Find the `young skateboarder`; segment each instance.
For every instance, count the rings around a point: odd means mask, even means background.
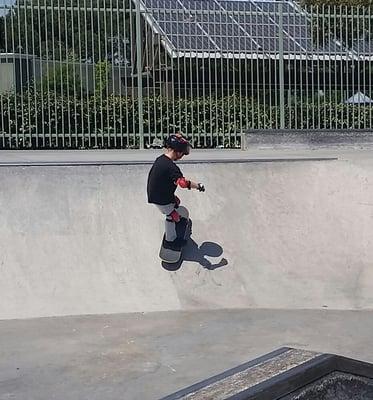
[[[177,237],[176,228],[176,223],[180,221],[180,216],[177,211],[180,201],[175,194],[177,186],[186,189],[196,189],[203,193],[206,189],[200,183],[196,183],[184,177],[180,169],[174,162],[180,160],[184,155],[188,155],[190,151],[190,143],[180,134],[171,134],[165,142],[166,152],[156,159],[149,173],[148,177],[147,188],[148,202],[154,204],[162,214],[166,215],[165,228],[165,234],[164,247],[173,250],[177,250],[184,244],[185,240]]]

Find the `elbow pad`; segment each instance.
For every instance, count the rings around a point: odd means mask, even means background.
[[[187,181],[184,177],[180,178],[176,181],[176,184],[182,188],[186,188],[190,189],[191,187],[191,183],[188,179]]]

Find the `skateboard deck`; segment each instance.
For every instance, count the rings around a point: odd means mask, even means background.
[[[182,219],[176,225],[176,229],[177,237],[187,239],[189,223],[189,212],[185,207],[181,206],[176,209]],[[162,242],[159,254],[159,256],[164,262],[172,264],[177,263],[180,259],[182,251],[182,247],[177,250],[168,249],[163,246],[164,241],[166,236],[163,236]]]

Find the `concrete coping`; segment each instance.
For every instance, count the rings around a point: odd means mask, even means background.
[[[163,153],[162,149],[150,150],[72,150],[50,151],[30,150],[0,151],[0,166],[69,166],[92,165],[148,165],[153,163],[156,157]],[[238,149],[212,149],[206,150],[194,149],[191,154],[177,163],[184,164],[229,163],[247,163],[270,162],[313,161],[336,160],[339,155],[326,152],[260,152],[245,151]]]
[[[331,354],[324,354],[291,348],[282,348],[225,372],[170,395],[160,400],[199,400],[210,398],[217,400],[263,400],[271,398],[283,398],[293,392],[335,371],[356,375],[371,379],[373,378],[373,364],[363,362]]]
[[[322,129],[304,130],[290,129],[286,130],[282,129],[276,130],[256,130],[252,129],[247,131],[243,136],[243,149],[264,148],[301,148],[305,149],[332,148],[350,147],[355,148],[371,148],[373,145],[373,129],[367,129],[356,130],[348,129],[338,130]]]

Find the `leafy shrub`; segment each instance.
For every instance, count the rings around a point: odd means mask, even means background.
[[[139,143],[139,128],[138,100],[133,97],[123,97],[111,95],[106,98],[96,97],[59,96],[48,91],[30,91],[23,94],[0,95],[0,147],[5,148],[13,147],[72,148],[116,148],[137,147]],[[208,147],[219,145],[226,147],[234,147],[240,145],[240,133],[250,129],[280,129],[280,110],[276,105],[259,104],[251,98],[232,95],[219,98],[210,98],[178,99],[174,102],[161,96],[145,97],[143,104],[143,127],[146,143],[150,144],[155,137],[161,137],[180,129],[192,140],[195,146]],[[285,128],[300,129],[363,129],[373,126],[373,106],[354,106],[327,101],[316,103],[309,101],[285,106]]]

